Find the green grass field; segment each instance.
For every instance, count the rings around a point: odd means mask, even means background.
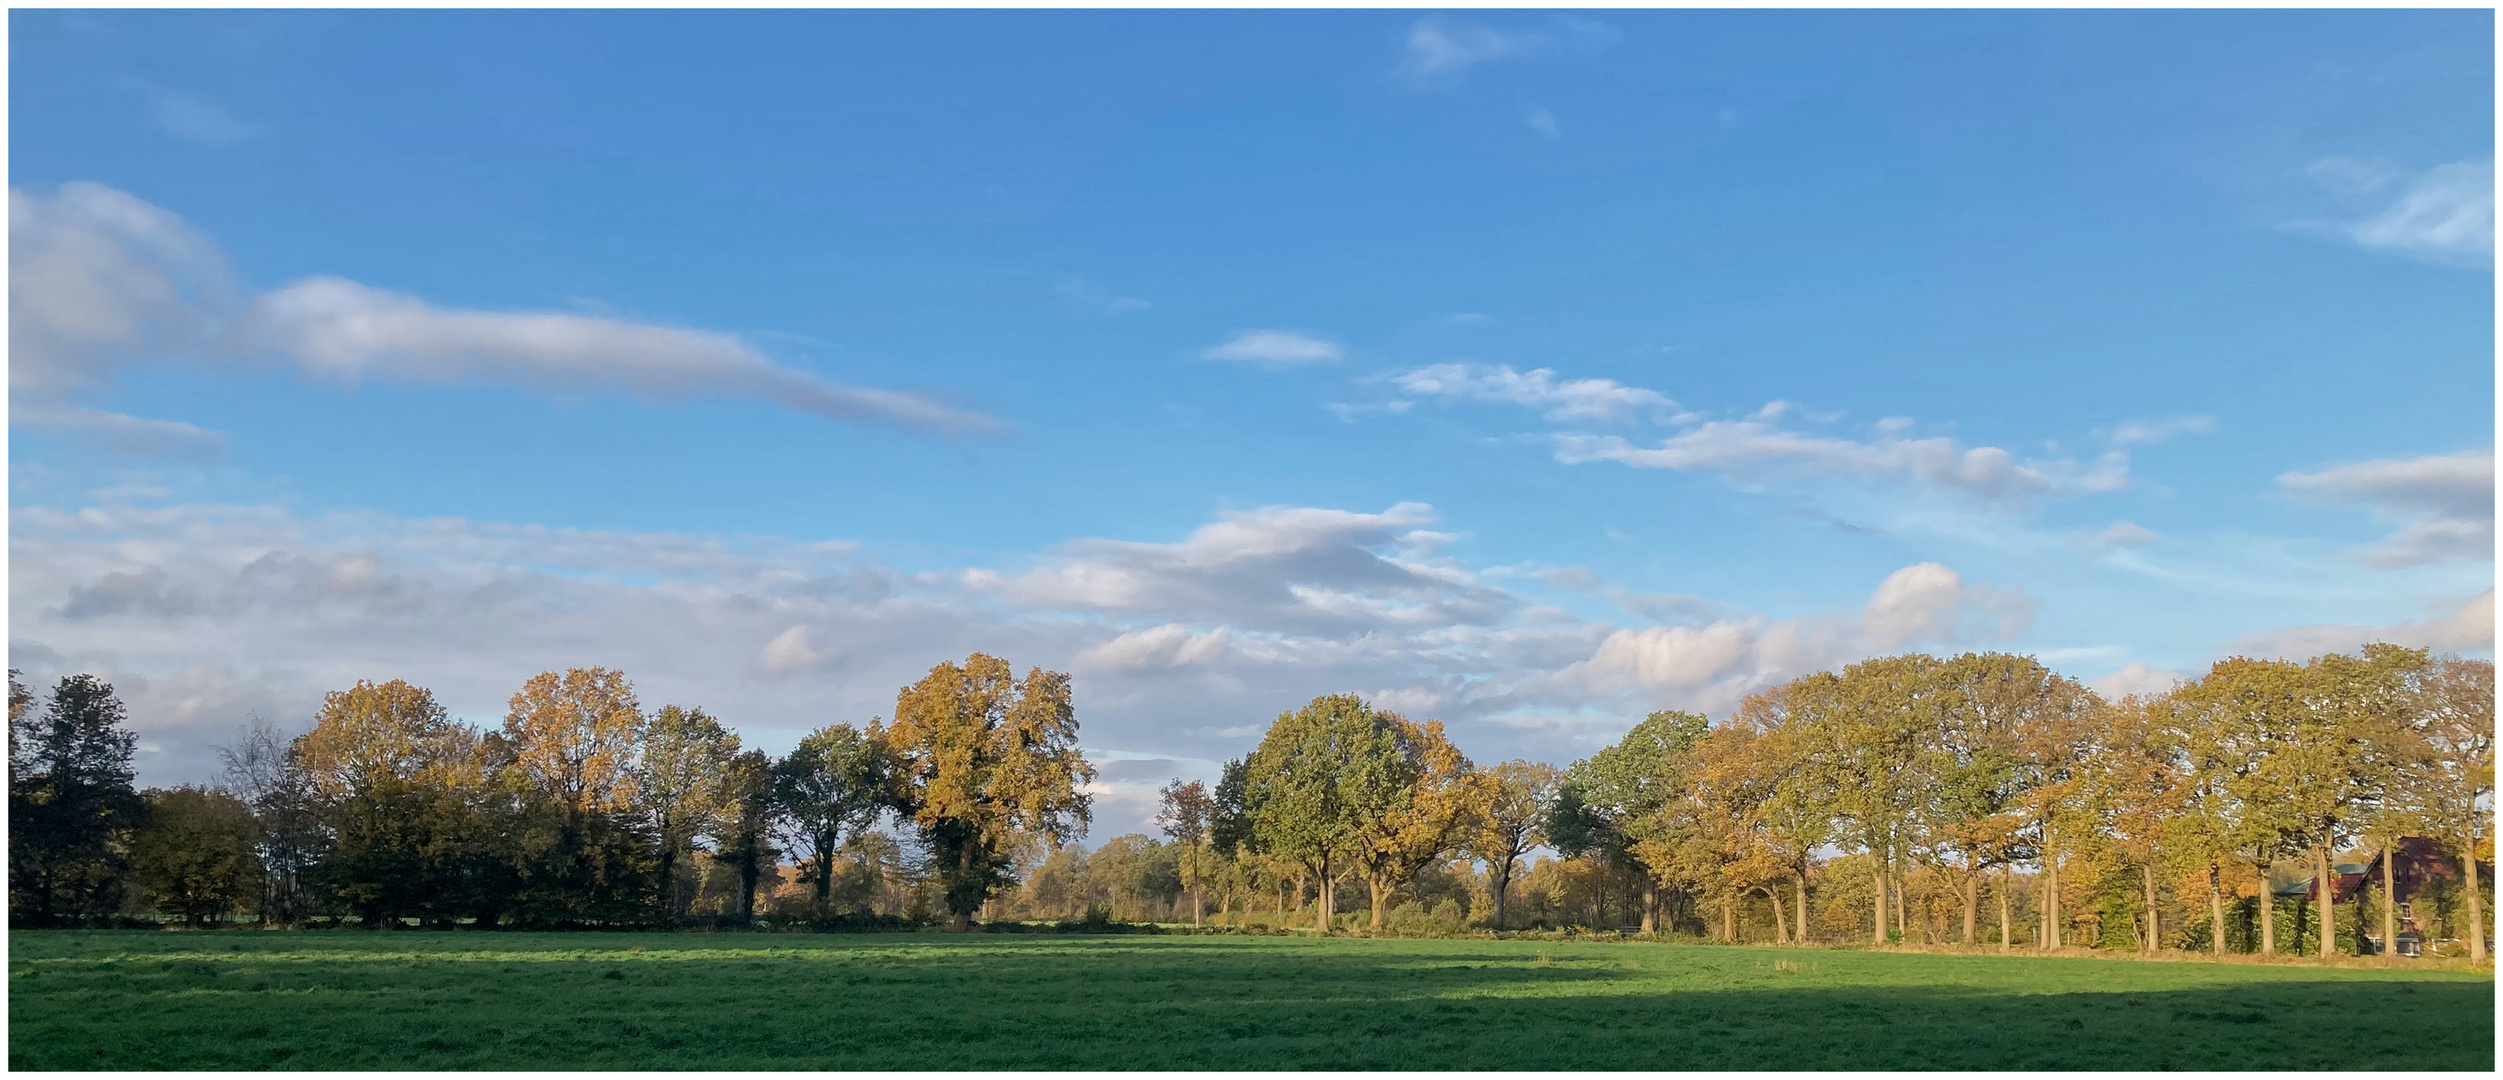
[[[803,935],[49,931],[10,934],[8,1059],[11,1069],[339,1069],[1478,1068],[1539,1069],[1714,1068],[2493,1069],[2495,986],[2490,976],[2453,972],[1787,950],[1642,943],[1115,936]]]

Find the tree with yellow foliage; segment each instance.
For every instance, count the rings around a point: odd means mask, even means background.
[[[953,926],[963,930],[993,892],[1007,882],[1008,857],[1021,834],[1061,843],[1082,832],[1091,815],[1087,786],[1097,774],[1079,750],[1068,674],[1032,668],[1021,682],[1006,661],[977,652],[960,664],[941,663],[915,684],[902,689],[885,740],[894,757],[900,809],[913,820],[932,855]]]

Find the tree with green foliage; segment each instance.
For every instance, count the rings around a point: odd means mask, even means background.
[[[1426,868],[1440,862],[1461,845],[1479,817],[1484,792],[1479,775],[1471,762],[1447,739],[1439,721],[1414,722],[1390,712],[1397,750],[1404,760],[1405,791],[1378,812],[1359,820],[1351,849],[1351,861],[1367,885],[1370,903],[1369,932],[1380,933],[1395,894]]]
[[[658,912],[664,924],[676,924],[682,913],[679,867],[681,858],[690,853],[698,837],[708,834],[727,805],[726,781],[729,762],[739,754],[740,739],[702,710],[667,705],[647,720],[635,777],[634,808],[657,841]]]
[[[1192,897],[1192,919],[1194,927],[1202,925],[1204,917],[1204,878],[1201,855],[1208,843],[1217,807],[1216,802],[1202,782],[1176,780],[1159,791],[1159,811],[1154,823],[1182,848],[1181,871],[1184,883]]]
[[[918,682],[902,689],[885,741],[894,753],[900,810],[914,821],[934,861],[953,926],[963,930],[994,891],[1008,882],[1009,853],[1023,834],[1058,844],[1083,831],[1090,817],[1091,799],[1085,788],[1097,774],[1079,750],[1068,675],[1033,667],[1020,683],[1007,662],[976,652],[962,664],[940,663]]]
[[[1672,856],[1685,839],[1686,818],[1669,812],[1691,781],[1692,754],[1709,729],[1708,719],[1697,713],[1666,710],[1649,714],[1615,744],[1565,769],[1547,831],[1552,843],[1567,857],[1589,857],[1639,873],[1642,880],[1641,933],[1657,933],[1662,898],[1658,889],[1665,878],[1673,884],[1685,880]],[[1642,853],[1651,853],[1651,863],[1645,863]]]
[[[1360,826],[1404,810],[1420,767],[1401,747],[1398,718],[1351,695],[1326,695],[1276,719],[1244,765],[1244,805],[1254,849],[1305,867],[1319,887],[1318,932],[1329,933],[1334,917],[1334,886],[1354,852]]]
[[[1506,928],[1506,902],[1520,858],[1534,848],[1547,843],[1545,828],[1554,806],[1562,774],[1555,766],[1515,758],[1485,770],[1485,797],[1476,826],[1467,839],[1466,851],[1487,866],[1490,906],[1487,927],[1499,930]]]
[[[749,750],[733,755],[724,767],[721,789],[722,809],[710,824],[711,859],[732,868],[740,884],[738,898],[730,915],[737,925],[745,926],[753,923],[755,901],[764,868],[779,856],[769,840],[778,817],[774,762],[760,750]]]
[[[428,690],[398,680],[378,684],[367,681],[327,695],[311,729],[295,739],[290,751],[303,772],[323,828],[323,858],[307,873],[308,883],[320,897],[355,911],[369,927],[404,916],[445,913],[454,902],[462,861],[475,838],[470,811],[486,782],[486,767],[476,734],[453,722]]]
[[[118,905],[128,865],[126,846],[130,832],[144,820],[146,805],[133,786],[135,736],[127,727],[127,712],[109,685],[89,674],[62,677],[39,712],[12,675],[9,759],[10,908],[12,925],[37,926],[110,915]]]
[[[157,910],[181,916],[193,929],[231,916],[260,896],[262,867],[255,845],[257,828],[250,807],[231,794],[185,785],[171,789],[153,789],[143,794],[148,804],[147,824],[133,834],[130,856],[134,880]]]
[[[823,919],[833,914],[828,905],[835,872],[835,860],[845,843],[873,825],[893,801],[892,770],[884,740],[875,725],[865,733],[846,724],[832,724],[806,735],[792,752],[774,765],[774,798],[787,848],[803,862],[802,878],[812,884],[812,918]]]

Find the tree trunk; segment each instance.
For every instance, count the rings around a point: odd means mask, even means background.
[[[2260,944],[2262,955],[2272,957],[2276,955],[2274,931],[2275,895],[2267,862],[2257,864],[2261,882],[2258,909],[2259,916]]]
[[[2477,864],[2474,855],[2474,838],[2464,847],[2461,861],[2464,871],[2470,954],[2472,961],[2483,962],[2487,957],[2487,945]]]
[[[2327,845],[2315,847],[2314,854],[2316,890],[2319,896],[2321,957],[2325,962],[2334,960],[2337,954],[2334,895],[2335,882],[2332,876]]]
[[[2043,860],[2043,890],[2042,914],[2044,925],[2041,945],[2044,950],[2056,950],[2061,947],[2062,939],[2060,920],[2060,906],[2058,860],[2055,854],[2046,851]]]
[[[1887,876],[1881,863],[1873,871],[1873,946],[1884,946],[1887,942],[1887,897],[1888,885]]]
[[[1908,913],[1908,888],[1900,864],[1896,862],[1892,876],[1895,888],[1894,904],[1896,939],[1900,944],[1911,944],[1907,921]]]
[[[1799,928],[1799,940],[1802,945],[1810,940],[1807,906],[1807,882],[1806,863],[1803,857],[1800,875],[1796,883],[1797,921]]]
[[[2226,947],[2225,917],[2221,891],[2221,867],[2212,862],[2207,869],[2210,890],[2212,953],[2220,958],[2224,955]]]
[[[1491,909],[1490,928],[1499,931],[1505,928],[1505,905],[1514,858],[1506,858],[1498,864],[1490,863]]]
[[[1640,933],[1647,938],[1657,933],[1657,922],[1656,913],[1659,905],[1656,887],[1646,874],[1641,889],[1642,916],[1640,926]]]
[[[738,909],[739,920],[743,926],[753,923],[754,899],[761,875],[758,856],[751,844],[739,860],[738,867],[742,887]]]
[[[2396,956],[2396,909],[2394,872],[2395,866],[2393,858],[2396,848],[2395,839],[2384,846],[2381,859],[2382,879],[2382,899],[2381,922],[2383,931],[2380,954],[2386,957]]]
[[[678,920],[674,872],[676,864],[676,852],[664,843],[659,856],[659,867],[661,922],[664,927],[674,927]]]
[[[1734,944],[1738,941],[1736,916],[1737,896],[1733,894],[1726,894],[1722,906],[1722,937],[1725,942]]]
[[[1776,944],[1783,945],[1791,944],[1787,921],[1782,900],[1777,890],[1768,887],[1766,894],[1770,902],[1776,923]]]
[[[2153,956],[2160,947],[2161,929],[2157,892],[2151,864],[2142,865],[2142,883],[2144,888],[2146,905],[2146,934],[2143,950],[2146,955]]]
[[[2008,952],[2012,947],[2012,900],[2011,893],[2013,866],[2004,866],[2002,870],[2002,878],[2000,886],[1996,890],[1999,909],[1999,928],[2001,932],[2000,952]]]
[[[1382,882],[1368,876],[1367,881],[1370,903],[1370,931],[1377,935],[1381,932],[1387,907],[1387,902],[1393,890]]]
[[[1963,902],[1962,943],[1969,947],[1977,944],[1978,895],[1979,875],[1968,868],[1963,889]]]
[[[827,917],[830,903],[831,875],[833,855],[831,850],[821,842],[816,855],[814,873],[815,878],[812,905],[813,919],[822,920]]]
[[[1317,885],[1319,889],[1316,932],[1325,935],[1331,932],[1334,922],[1334,903],[1335,881],[1329,856],[1325,853],[1320,861]]]

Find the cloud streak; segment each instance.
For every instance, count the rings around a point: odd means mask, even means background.
[[[730,335],[574,314],[450,309],[336,277],[313,277],[257,297],[240,288],[212,240],[164,210],[109,187],[84,182],[65,184],[49,199],[13,189],[10,194],[12,404],[62,408],[73,395],[110,390],[123,366],[143,362],[232,364],[271,360],[325,380],[505,385],[546,392],[614,392],[660,402],[707,395],[750,397],[829,419],[951,435],[981,435],[1001,430],[1000,421],[917,394],[845,385],[775,363],[751,345]],[[54,412],[52,426],[98,433],[110,425],[88,413]],[[126,419],[125,433],[151,426],[161,442],[172,422]]]
[[[2491,559],[2494,551],[2494,456],[2491,449],[2417,458],[2376,460],[2309,473],[2297,472],[2280,475],[2279,482],[2297,493],[2329,502],[2365,506],[2384,518],[2407,522],[2400,530],[2359,554],[2370,565],[2403,567],[2442,562]]]

